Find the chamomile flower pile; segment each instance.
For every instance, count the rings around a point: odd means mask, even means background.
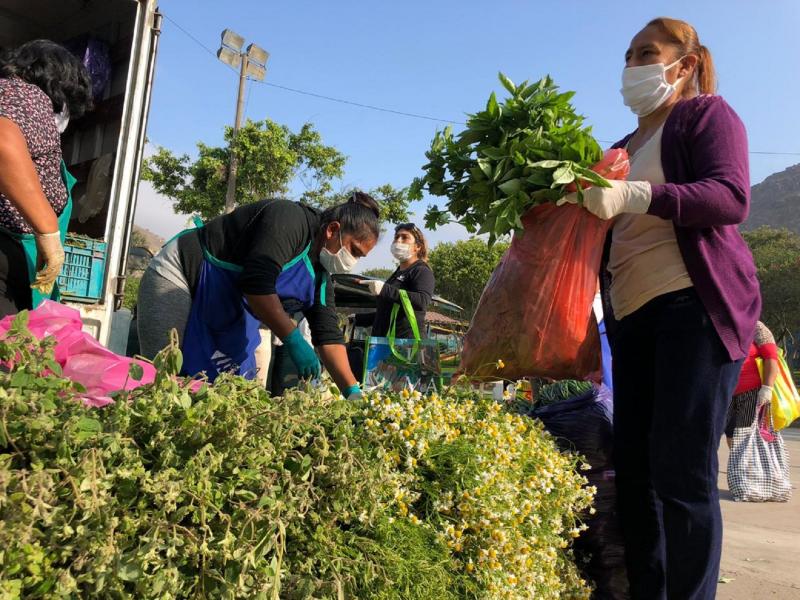
[[[535,420],[506,412],[501,404],[453,389],[442,396],[405,391],[397,395],[372,395],[364,406],[365,428],[380,447],[387,468],[393,475],[396,517],[430,528],[450,550],[456,564],[470,574],[483,597],[503,599],[529,598],[588,597],[589,589],[576,570],[570,551],[571,541],[586,529],[577,516],[591,506],[592,490],[578,472],[582,463],[576,457],[558,452],[552,439]]]

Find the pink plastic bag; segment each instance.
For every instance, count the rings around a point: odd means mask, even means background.
[[[89,334],[83,331],[80,313],[76,310],[55,302],[46,300],[36,309],[29,312],[28,330],[40,340],[51,335],[56,340],[55,359],[62,368],[63,376],[82,385],[86,390],[84,400],[88,406],[101,407],[113,402],[110,393],[123,390],[131,390],[154,381],[156,373],[155,367],[150,363],[118,355],[103,346]],[[143,369],[143,376],[139,382],[129,377],[130,364],[138,364]],[[0,323],[0,337],[8,332],[14,317],[6,316]]]

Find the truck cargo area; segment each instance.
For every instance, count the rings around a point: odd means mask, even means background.
[[[63,44],[84,61],[92,77],[95,109],[81,118],[72,120],[62,138],[63,156],[68,169],[77,180],[73,193],[73,209],[67,245],[67,260],[59,282],[66,300],[81,308],[87,328],[106,344],[110,342],[112,323],[124,287],[125,269],[145,138],[145,130],[159,29],[159,17],[153,0],[0,0],[0,49],[12,48],[32,39],[45,38]]]

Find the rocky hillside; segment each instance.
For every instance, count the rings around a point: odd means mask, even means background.
[[[135,247],[138,246],[147,248],[152,253],[156,254],[165,242],[163,238],[145,228],[135,225],[134,224],[131,242],[131,247]]]
[[[800,234],[800,164],[788,168],[781,172],[770,175],[762,182],[752,187],[752,198],[750,216],[742,229],[752,229],[764,225],[775,227],[784,227]]]

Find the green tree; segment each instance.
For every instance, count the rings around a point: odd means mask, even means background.
[[[381,217],[382,221],[397,224],[409,221],[410,217],[408,206],[410,202],[408,188],[402,188],[398,189],[390,184],[385,184],[369,190],[366,192],[381,204]],[[325,207],[336,205],[347,201],[352,194],[353,189],[335,194],[331,194],[324,198],[320,198],[318,204]]]
[[[138,299],[138,293],[141,281],[141,276],[135,276],[133,277],[128,277],[125,284],[123,303],[124,307],[132,310],[136,306]]]
[[[757,268],[763,302],[762,319],[768,326],[779,341],[788,336],[800,333],[800,235],[787,229],[778,229],[765,226],[742,234],[751,248]]]
[[[371,268],[373,269],[368,269],[362,272],[364,276],[377,278],[385,280],[389,278],[394,272],[394,269],[390,268]]]
[[[465,308],[465,315],[470,319],[476,309],[482,292],[492,273],[508,246],[506,242],[497,242],[490,248],[484,239],[474,238],[466,240],[438,244],[430,254],[429,262],[436,278],[436,290],[439,295]]]
[[[287,127],[268,120],[255,122],[248,120],[240,130],[234,143],[232,127],[225,127],[225,147],[211,146],[198,141],[198,157],[194,161],[187,155],[177,156],[167,149],[161,147],[145,162],[142,174],[144,179],[151,181],[156,191],[172,199],[175,212],[179,214],[198,214],[207,219],[219,215],[224,207],[231,144],[237,154],[238,162],[236,194],[236,205],[242,205],[266,198],[288,195],[290,182],[297,177],[307,188],[300,199],[314,205],[324,205],[332,190],[331,181],[343,175],[346,157],[333,147],[324,145],[319,134],[310,123],[305,123],[296,134]]]
[[[297,178],[306,188],[299,199],[314,206],[325,208],[347,200],[352,191],[333,192],[332,181],[343,176],[346,157],[333,147],[324,145],[320,135],[309,122],[304,124],[298,133],[293,132],[287,127],[268,120],[255,122],[248,120],[241,129],[233,144],[238,159],[236,194],[235,199],[238,206],[266,198],[289,197],[289,184]],[[232,127],[225,127],[225,147],[210,146],[198,141],[198,157],[194,161],[187,155],[177,156],[168,149],[159,147],[156,153],[145,161],[142,172],[142,178],[151,181],[156,191],[172,199],[175,212],[179,214],[198,214],[206,220],[219,215],[224,209],[231,144],[233,140]],[[389,184],[384,184],[368,191],[381,204],[382,220],[398,224],[409,219],[409,197],[407,188],[398,189]]]

